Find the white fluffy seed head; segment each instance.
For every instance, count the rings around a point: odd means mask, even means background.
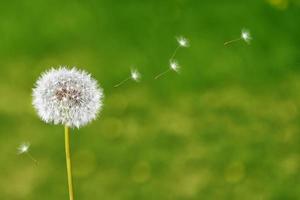
[[[40,118],[47,123],[62,124],[71,127],[81,127],[87,124],[96,118],[102,107],[103,90],[98,85],[96,81],[87,72],[74,68],[70,69],[65,67],[61,67],[57,69],[52,68],[41,75],[41,76],[37,81],[34,89],[33,90],[33,104]]]
[[[249,44],[252,39],[251,35],[249,31],[245,29],[244,28],[241,32],[241,37],[245,42]]]
[[[178,73],[180,69],[180,66],[176,60],[171,60],[170,63],[170,69]]]
[[[140,80],[141,76],[141,75],[138,70],[134,69],[132,69],[131,72],[131,76],[132,80],[136,81],[137,82]]]
[[[22,143],[18,146],[17,150],[18,154],[23,154],[28,152],[30,147],[30,143],[26,142],[23,143]]]
[[[180,47],[189,47],[190,43],[189,45],[189,40],[187,38],[180,36],[181,37],[177,37],[177,41]]]

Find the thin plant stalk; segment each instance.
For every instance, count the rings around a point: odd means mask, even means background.
[[[169,69],[161,73],[156,76],[155,75],[155,79],[157,79],[165,74],[171,70],[170,67]]]
[[[38,162],[28,151],[26,154],[37,166]]]
[[[180,47],[180,45],[178,45],[171,57],[170,60],[173,60],[177,52]]]
[[[236,42],[240,40],[242,40],[242,38],[236,38],[238,39],[231,40],[224,43],[224,46],[226,46],[234,42]]]
[[[126,82],[132,78],[130,77],[127,78],[116,85],[113,87],[118,87]]]
[[[68,182],[69,196],[70,200],[74,200],[73,186],[72,177],[72,167],[71,162],[70,145],[70,134],[69,127],[67,126],[65,126],[65,146],[66,158],[67,172]]]

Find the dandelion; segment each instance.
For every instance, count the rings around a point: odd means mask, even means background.
[[[57,69],[52,68],[41,75],[41,76],[37,81],[33,91],[33,105],[41,119],[47,123],[50,123],[64,125],[65,129],[65,142],[66,160],[68,180],[68,184],[70,200],[74,200],[72,177],[72,169],[70,151],[70,132],[69,127],[74,128],[75,127],[79,128],[89,123],[96,118],[102,108],[103,90],[98,85],[96,81],[92,78],[90,74],[75,68],[70,69],[65,67],[61,67]]]
[[[38,164],[37,160],[33,157],[29,151],[30,145],[30,143],[26,142],[24,142],[20,144],[17,149],[17,153],[20,155],[25,154],[34,162],[37,164]]]
[[[130,76],[114,86],[114,87],[118,87],[122,85],[126,82],[131,79],[132,80],[136,82],[138,82],[140,80],[141,76],[141,75],[138,70],[134,69],[132,69],[131,72]]]
[[[175,72],[179,73],[180,67],[180,66],[176,60],[171,60],[169,64],[169,68],[165,71],[161,73],[156,76],[155,75],[155,79],[157,79],[162,76],[171,71],[175,71]]]
[[[248,44],[250,44],[250,42],[252,39],[251,35],[249,31],[245,29],[242,29],[241,33],[240,38],[239,38],[225,42],[224,45],[226,46],[234,42],[241,41],[239,40],[243,40]]]
[[[87,124],[96,118],[102,107],[102,100],[103,94],[102,89],[98,87],[97,82],[91,78],[91,75],[83,71],[77,70],[76,68],[68,69],[64,67],[57,69],[51,69],[43,74],[38,80],[34,89],[33,90],[33,105],[41,119],[47,123],[60,124],[70,127],[75,127],[79,128]]]
[[[171,60],[173,60],[176,55],[178,50],[180,49],[178,48],[186,48],[190,46],[189,40],[186,38],[182,36],[177,37],[176,39],[178,43],[178,45],[172,55],[170,59]]]

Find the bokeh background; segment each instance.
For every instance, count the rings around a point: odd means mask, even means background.
[[[47,69],[61,65],[76,66],[89,72],[99,81],[105,92],[104,110],[98,120],[79,130],[72,130],[71,138],[76,199],[148,200],[242,199],[246,200],[281,199],[300,199],[300,25],[300,2],[295,0],[229,0],[225,1],[175,0],[152,1],[130,0],[125,1],[95,0],[87,1],[30,0],[26,1],[1,1],[0,12],[0,180],[0,200],[39,200],[68,199],[65,159],[63,127],[44,124],[37,116],[31,104],[31,90],[38,76]],[[168,68],[168,61],[177,44],[175,38],[178,34],[189,38],[192,47],[179,50],[176,58],[182,66],[180,74],[170,73],[158,80],[153,79],[154,75]],[[248,28],[254,37],[250,46],[241,41],[226,48],[222,45],[225,41],[239,37],[241,28]],[[116,83],[128,77],[132,66],[138,67],[143,77],[140,83],[129,82],[118,88],[112,88]],[[25,140],[31,143],[30,153],[39,161],[38,167],[25,155],[16,155],[16,147]]]

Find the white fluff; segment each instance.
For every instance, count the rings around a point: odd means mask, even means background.
[[[25,142],[21,144],[20,144],[17,149],[18,153],[19,154],[23,154],[28,152],[30,147],[30,143]]]
[[[81,127],[87,124],[96,118],[102,107],[103,90],[98,85],[96,81],[86,72],[75,68],[69,69],[65,67],[61,67],[57,69],[52,68],[41,75],[41,76],[37,81],[34,89],[33,90],[33,104],[40,118],[47,123],[50,123],[66,125],[70,127]]]
[[[189,40],[186,38],[182,36],[178,37],[177,36],[177,41],[180,47],[189,47]]]
[[[171,62],[170,60],[170,69],[176,72],[179,72],[180,68],[180,66],[176,60],[172,60]]]
[[[132,69],[131,72],[131,76],[132,80],[136,81],[137,82],[140,80],[141,76],[141,75],[138,70],[134,69]]]
[[[250,32],[246,29],[243,29],[241,32],[241,37],[245,42],[249,44],[252,39]]]

